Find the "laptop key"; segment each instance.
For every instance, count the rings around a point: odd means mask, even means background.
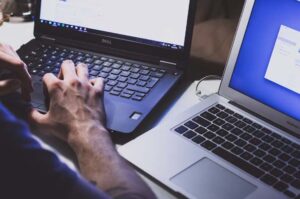
[[[138,96],[134,95],[132,98],[132,100],[137,101],[142,101],[143,97]]]
[[[237,118],[237,119],[241,119],[240,120],[244,118],[243,116],[237,113],[236,112],[233,116]]]
[[[227,118],[229,115],[228,114],[224,112],[221,112],[217,114],[217,116],[223,119]]]
[[[260,140],[256,138],[251,138],[253,139],[249,140],[249,143],[254,144],[252,145],[257,146],[261,144],[261,141]]]
[[[262,169],[267,172],[268,172],[273,169],[273,166],[268,163],[264,163],[259,167]]]
[[[280,170],[276,168],[275,168],[271,170],[270,173],[272,175],[276,177],[279,177],[283,175],[284,173]]]
[[[218,136],[219,137],[214,138],[212,141],[216,144],[221,144],[225,142],[226,141],[222,138]]]
[[[216,119],[216,116],[213,115],[208,112],[205,112],[201,114],[201,116],[209,121],[212,121]]]
[[[220,112],[220,110],[214,107],[210,109],[207,111],[213,114],[216,114]]]
[[[197,134],[192,131],[189,131],[185,133],[184,134],[183,136],[189,139],[190,139],[196,136]]]
[[[267,184],[269,185],[273,185],[274,184],[277,182],[277,179],[274,177],[268,174],[264,175],[261,179],[261,181],[262,181]]]
[[[224,111],[229,114],[231,115],[234,114],[234,111],[233,111],[229,109],[225,109]]]
[[[210,151],[214,149],[217,145],[210,141],[207,141],[203,143],[200,145],[208,150],[210,150]]]
[[[250,120],[246,118],[244,118],[243,121],[248,124],[252,124],[253,122]]]
[[[292,157],[286,154],[282,154],[277,157],[283,161],[285,161],[285,162],[290,160],[291,158]]]
[[[128,98],[127,99],[131,98],[132,95],[130,95],[126,93],[123,92],[123,94],[122,92],[120,96],[124,98]]]
[[[235,128],[231,130],[231,134],[232,133],[237,136],[240,136],[243,132],[243,131],[237,128]]]
[[[225,124],[226,122],[221,119],[217,118],[219,119],[214,120],[213,123],[219,126],[221,126]]]
[[[269,153],[275,156],[277,156],[282,152],[277,149],[274,148],[270,150]],[[271,146],[270,145],[270,147],[271,147]]]
[[[130,85],[126,88],[129,90],[143,93],[147,93],[151,90],[148,88],[140,87],[138,86]]]
[[[239,147],[233,147],[235,148],[231,149],[231,152],[236,155],[239,155],[243,153],[244,151]]]
[[[215,132],[219,130],[220,128],[217,126],[213,124],[211,125],[208,127],[207,126],[208,130],[209,130],[213,132]]]
[[[245,133],[240,136],[240,137],[245,140],[247,141],[251,139],[252,138],[254,138],[252,136],[247,133]]]
[[[148,82],[142,81],[138,81],[136,85],[138,86],[145,87],[147,83]]]
[[[247,145],[243,148],[247,151],[251,153],[252,152],[256,150],[257,148],[254,146],[250,144]]]
[[[300,189],[300,180],[295,180],[291,182],[291,185],[297,189]]]
[[[279,169],[281,169],[287,165],[283,162],[284,161],[278,160],[274,162],[273,165]]]
[[[298,167],[300,166],[300,161],[296,159],[293,159],[289,161],[289,163],[291,166]]]
[[[135,79],[129,78],[127,81],[128,84],[132,84],[133,85],[137,83],[137,80]]]
[[[262,127],[262,126],[256,123],[253,123],[252,126],[253,127],[257,129],[261,129]]]
[[[284,192],[285,195],[291,198],[295,198],[296,194],[295,194],[292,192],[288,190]]]
[[[239,121],[234,124],[236,127],[243,128],[247,126],[247,124],[245,122]]]
[[[263,160],[269,163],[273,163],[276,159],[275,157],[271,155],[268,155],[264,157]]]
[[[225,137],[225,139],[231,142],[234,142],[237,138],[235,135],[231,134],[229,134],[229,135]]]
[[[210,132],[204,133],[206,134],[202,135],[208,139],[212,139],[217,136],[213,133],[209,131]]]
[[[238,120],[235,118],[231,116],[230,116],[225,119],[225,120],[230,123],[233,124],[237,122]]]
[[[193,120],[193,121],[202,126],[205,127],[209,126],[211,123],[204,119],[200,117],[195,117]]]
[[[223,147],[228,150],[229,150],[235,146],[233,144],[229,142],[224,142],[226,143],[222,144],[222,148]]]
[[[236,166],[245,171],[253,176],[258,178],[262,176],[263,176],[264,172],[260,169],[250,164],[241,158],[236,156],[229,152],[219,147],[215,149],[212,152],[224,159]]]
[[[199,134],[203,134],[207,132],[207,130],[206,129],[202,127],[199,127],[195,129],[195,133],[196,132]]]
[[[253,155],[249,154],[251,153],[245,152],[240,156],[245,160],[249,160],[253,158]]]
[[[188,122],[184,124],[184,125],[189,128],[191,129],[195,129],[199,126],[197,124],[191,121]]]
[[[284,146],[280,149],[284,152],[289,153],[291,153],[295,150],[293,148],[287,145]]]
[[[259,148],[265,151],[267,151],[272,148],[269,144],[263,143],[257,147],[259,147]],[[272,155],[277,156],[275,155],[271,153]],[[280,151],[279,152],[280,154]]]
[[[256,155],[256,156],[261,158],[262,157],[266,155],[266,152],[263,151],[259,149],[257,150],[252,154]]]
[[[249,133],[251,133],[255,131],[256,129],[249,125],[250,126],[245,127],[244,130]]]
[[[227,109],[222,105],[219,104],[215,106],[217,107],[217,108],[221,110]]]
[[[300,159],[300,151],[295,151],[291,154],[294,158],[299,159]]]
[[[233,129],[234,127],[234,126],[228,123],[222,126],[224,129],[229,131]]]
[[[250,162],[256,166],[258,166],[262,164],[264,162],[260,159],[255,157],[251,159]]]
[[[224,137],[228,135],[229,133],[226,131],[222,129],[221,129],[215,133],[222,137]]]
[[[114,90],[109,93],[112,95],[119,96],[120,94],[120,92],[114,91]]]
[[[150,78],[150,79],[147,84],[146,87],[149,88],[153,88],[159,81],[159,79],[157,78]]]
[[[270,144],[272,145],[272,146],[276,148],[280,148],[284,145],[283,142],[281,142],[277,140],[276,140]]]
[[[241,139],[239,139],[235,141],[234,144],[240,147],[245,147],[243,146],[247,145],[247,142]]]
[[[283,168],[283,171],[287,173],[288,174],[292,175],[293,174],[297,171],[294,167],[289,166],[285,166],[287,167]]]
[[[279,178],[281,179],[281,180],[287,183],[291,183],[294,179],[295,180],[291,175],[285,174]]]
[[[197,136],[191,140],[197,144],[200,144],[206,140],[206,139],[199,135]]]
[[[263,128],[260,130],[266,134],[271,134],[272,132],[272,131],[266,128]]]

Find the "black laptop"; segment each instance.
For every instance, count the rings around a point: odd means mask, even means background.
[[[47,111],[44,101],[42,78],[46,73],[58,74],[61,64],[65,60],[72,60],[76,63],[84,63],[88,65],[90,78],[101,77],[105,79],[105,89],[104,100],[107,117],[108,128],[112,131],[128,134],[134,131],[154,108],[179,80],[183,75],[189,55],[191,43],[196,0],[125,0],[121,1],[111,0],[91,0],[87,1],[77,0],[39,0],[37,4],[37,14],[35,18],[34,39],[22,47],[18,52],[21,57],[26,63],[32,76],[35,90],[32,96],[32,105],[43,112]]]

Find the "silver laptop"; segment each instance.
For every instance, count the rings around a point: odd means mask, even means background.
[[[218,94],[212,96],[181,114],[173,117],[171,121],[154,129],[119,149],[122,155],[129,161],[175,191],[189,198],[220,199],[261,199],[300,198],[300,143],[299,139],[300,129],[300,2],[296,0],[247,0],[244,9],[223,80]]]

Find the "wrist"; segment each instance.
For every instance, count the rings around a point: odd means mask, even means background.
[[[92,123],[82,124],[82,123],[75,128],[71,129],[69,133],[68,134],[67,142],[77,155],[80,153],[92,153],[100,149],[98,148],[102,146],[105,147],[109,146],[113,147],[113,144],[110,137],[108,130],[102,125],[96,123]]]

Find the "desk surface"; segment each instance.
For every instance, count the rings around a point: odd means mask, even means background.
[[[25,44],[29,41],[34,38],[33,33],[33,23],[23,23],[17,24],[5,23],[0,29],[0,42],[10,44],[14,49],[18,49],[21,45]],[[174,100],[173,104],[170,106],[169,110],[165,110],[161,117],[160,116],[159,121],[156,125],[163,124],[167,119],[168,121],[170,115],[178,115],[189,107],[194,105],[199,102],[199,98],[195,94],[196,82],[194,82],[178,99]],[[153,190],[157,196],[157,197],[163,199],[176,198],[173,196],[158,185],[153,182],[145,177],[143,177],[144,179]],[[209,82],[204,82],[201,87],[203,94],[207,95],[217,91],[219,86],[219,81],[213,81]],[[56,148],[52,147],[51,144],[42,142],[41,140],[37,138],[45,148],[49,149],[55,152],[60,158],[64,162],[73,169],[76,170],[74,165],[72,161],[60,154]]]

